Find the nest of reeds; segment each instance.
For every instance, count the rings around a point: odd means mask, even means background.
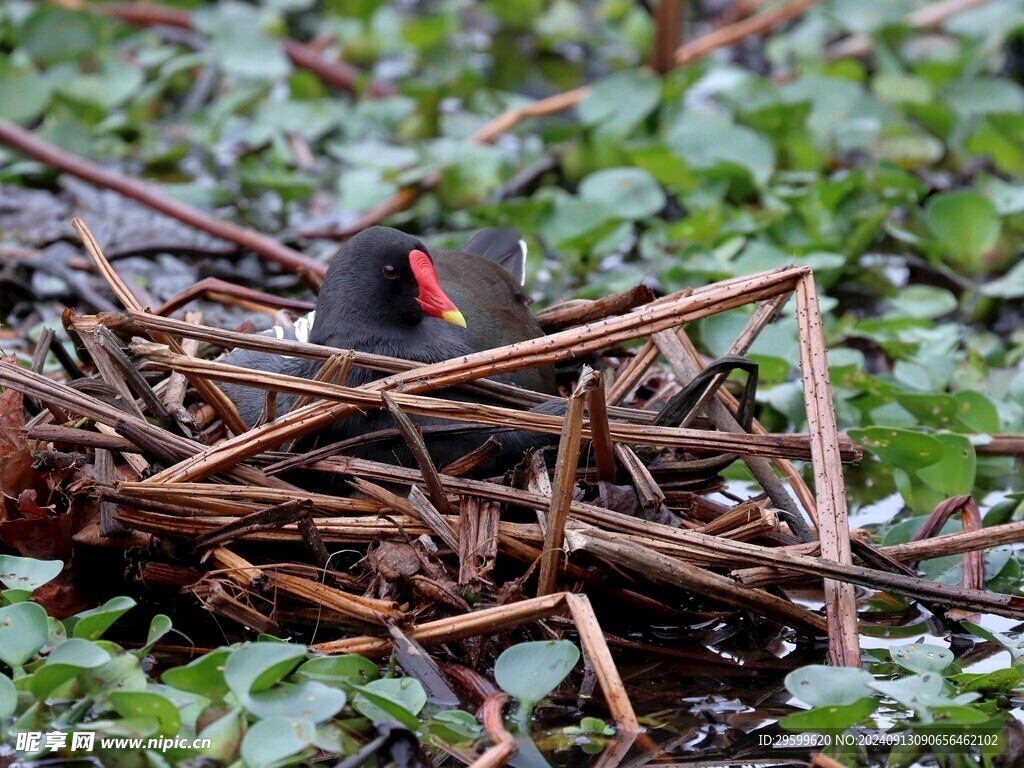
[[[195,292],[152,313],[139,306],[80,221],[75,223],[92,258],[126,309],[120,313],[65,315],[65,326],[80,348],[79,361],[62,358],[68,381],[58,382],[38,374],[53,337],[42,337],[33,371],[0,362],[0,385],[29,399],[40,410],[25,426],[26,443],[38,461],[71,455],[88,476],[69,487],[78,542],[135,552],[133,573],[141,582],[172,586],[224,619],[245,627],[281,634],[317,624],[316,647],[325,653],[387,654],[401,636],[429,645],[465,641],[563,615],[573,623],[620,728],[636,726],[590,598],[614,623],[625,604],[633,621],[661,621],[696,603],[759,618],[806,636],[828,635],[833,660],[850,665],[858,659],[853,584],[891,590],[936,605],[1024,617],[1009,597],[920,580],[901,563],[978,547],[958,536],[877,550],[849,537],[841,464],[859,459],[860,450],[837,433],[813,277],[808,268],[784,268],[656,298],[644,286],[596,301],[571,301],[538,314],[548,336],[432,365],[203,326],[198,313],[167,317]],[[741,355],[795,293],[809,434],[768,434],[753,418],[751,368]],[[446,468],[434,466],[409,415],[428,415],[472,425],[528,429],[557,436],[557,448],[528,455],[516,471],[499,478],[471,479],[464,476],[488,456],[488,443]],[[347,456],[334,445],[306,451],[304,439],[334,421],[375,407],[388,409],[416,464],[397,466]],[[526,366],[600,358],[600,371],[584,367],[567,393],[563,416],[528,411],[549,398],[486,379]],[[746,305],[757,305],[725,360],[707,361],[687,338],[687,323]],[[316,382],[236,368],[212,359],[233,346],[323,360]],[[237,382],[301,396],[290,413],[265,412],[262,424],[248,430],[216,382]],[[761,487],[741,499],[724,494],[719,472],[734,461],[744,462]],[[789,600],[786,584],[824,578],[824,613]],[[433,393],[456,385],[484,392],[493,405],[452,401]],[[340,385],[351,366],[369,367],[385,376],[357,389]],[[746,397],[723,385],[737,367],[748,372]],[[813,494],[793,462],[810,463],[816,489]],[[325,492],[315,479],[327,476],[340,491]],[[246,303],[265,300],[247,291]]]

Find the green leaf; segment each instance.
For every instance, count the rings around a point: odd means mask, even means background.
[[[1024,668],[1018,667],[1009,667],[982,674],[964,674],[955,676],[953,680],[959,684],[961,692],[979,692],[988,697],[999,695],[1008,694],[1018,686],[1024,678]]]
[[[943,445],[944,455],[938,462],[917,470],[917,476],[930,487],[948,497],[963,494],[971,493],[974,487],[977,465],[975,448],[965,436],[951,433],[944,433],[933,436]]]
[[[799,732],[804,731],[843,730],[861,722],[877,709],[879,703],[875,698],[865,697],[848,704],[842,705],[826,705],[791,714],[779,720],[778,725],[785,730]]]
[[[385,678],[373,681],[364,686],[353,686],[357,693],[352,703],[353,709],[377,723],[385,723],[396,720],[412,730],[416,730],[419,724],[416,716],[426,703],[427,697],[422,685],[413,678]]]
[[[989,434],[998,432],[1000,427],[999,411],[994,403],[984,395],[974,391],[966,390],[955,393],[954,397],[957,407],[957,420],[968,431],[983,434]]]
[[[10,667],[20,667],[46,644],[48,634],[47,612],[38,604],[25,602],[0,608],[0,660]]]
[[[933,233],[951,254],[956,263],[975,272],[980,271],[984,265],[978,263],[982,256],[996,245],[1001,231],[1001,223],[993,202],[976,191],[963,189],[936,195],[930,199],[926,208],[926,220]]]
[[[399,189],[395,183],[385,180],[381,171],[375,168],[354,168],[343,172],[338,183],[338,198],[337,205],[339,210],[350,212],[360,213],[370,209],[392,196]]]
[[[111,691],[108,697],[111,704],[118,713],[125,718],[150,717],[154,718],[158,721],[160,733],[170,735],[175,735],[179,734],[181,724],[178,709],[165,697],[158,694],[145,691]]]
[[[266,690],[272,687],[284,677],[305,657],[307,652],[304,646],[288,643],[246,643],[231,651],[224,666],[224,677],[225,681],[238,700],[244,703],[250,694]]]
[[[481,736],[482,728],[474,716],[468,712],[460,710],[446,710],[434,714],[425,724],[426,732],[443,743],[455,745],[471,743]],[[598,721],[603,726],[603,721]]]
[[[905,287],[900,291],[893,310],[901,316],[923,319],[934,319],[950,313],[956,310],[958,305],[956,297],[948,290],[928,285],[915,284]]]
[[[947,104],[959,114],[966,117],[995,112],[1012,113],[1024,111],[1024,89],[1008,78],[995,78],[979,77],[975,78],[953,80],[942,86],[942,93]]]
[[[145,690],[148,681],[145,673],[142,669],[139,659],[130,654],[125,653],[115,656],[108,662],[98,667],[86,670],[79,676],[78,681],[87,695],[97,698],[104,696],[112,690]]]
[[[213,759],[218,760],[221,764],[230,765],[237,755],[243,736],[243,724],[246,718],[240,709],[235,708],[230,710],[224,715],[202,729],[197,736],[210,739],[211,747],[203,753]]]
[[[914,415],[920,424],[940,428],[947,428],[951,427],[958,414],[958,406],[953,396],[943,393],[925,393],[907,392],[896,395],[898,404]]]
[[[648,70],[627,70],[610,75],[592,84],[586,96],[576,109],[584,125],[595,127],[599,133],[617,137],[626,137],[659,105],[661,94],[661,79]]]
[[[944,457],[944,445],[934,437],[907,430],[884,427],[871,427],[863,429],[848,430],[850,438],[879,457],[886,464],[911,472],[936,463]]]
[[[57,5],[48,3],[35,6],[35,10],[25,23],[21,31],[21,45],[37,63],[48,65],[63,61],[78,61],[94,53],[100,42],[100,18],[87,11],[73,11]]]
[[[0,591],[0,597],[2,597],[2,605],[9,605],[28,601],[31,596],[31,592],[27,590],[12,589]]]
[[[530,708],[556,688],[568,675],[579,660],[580,652],[574,643],[564,640],[554,641],[540,641],[520,643],[507,649],[499,656],[494,669],[495,680],[501,689],[514,697],[525,707]]]
[[[746,169],[758,184],[766,184],[775,170],[775,152],[769,141],[751,129],[729,123],[714,115],[687,111],[670,127],[667,139],[669,146],[690,165],[699,168],[710,168],[723,164],[737,165]]]
[[[663,190],[650,174],[640,169],[632,168],[610,168],[593,173],[582,180],[579,187],[579,196],[585,201],[595,203],[611,212],[614,217],[632,220],[654,215],[664,208],[666,200]]]
[[[170,618],[163,614],[156,614],[151,620],[147,635],[146,643],[143,647],[133,651],[133,654],[141,658],[147,655],[152,649],[155,644],[170,631],[172,627],[172,623]]]
[[[795,670],[785,677],[785,687],[794,697],[813,707],[849,705],[871,696],[872,692],[869,686],[873,679],[869,673],[861,669],[815,665],[808,665]]]
[[[363,685],[379,678],[379,671],[376,664],[362,656],[354,655],[340,655],[338,656],[323,656],[311,659],[302,664],[295,672],[293,676],[296,680],[310,680],[341,689],[351,696],[353,687]]]
[[[8,589],[22,589],[30,592],[51,581],[63,570],[63,563],[58,560],[40,560],[33,558],[26,558],[5,554],[0,556],[0,580]]]
[[[279,762],[296,755],[313,742],[315,735],[315,724],[301,718],[275,717],[258,721],[247,730],[241,742],[240,754],[246,768],[270,768]]]
[[[954,658],[952,652],[947,649],[937,646],[920,643],[890,647],[889,652],[892,660],[900,666],[913,672],[942,672],[951,664]]]
[[[589,236],[609,224],[615,222],[615,212],[608,207],[570,195],[561,195],[556,200],[553,208],[541,223],[541,235],[555,247],[564,245],[584,236]]]
[[[0,117],[16,123],[27,123],[36,119],[43,113],[50,101],[52,89],[52,81],[45,76],[27,69],[19,69],[0,67]]]
[[[121,616],[137,604],[131,597],[121,596],[112,598],[102,605],[92,609],[81,612],[64,620],[64,624],[68,631],[73,637],[94,640],[100,638],[107,629]]]
[[[305,680],[297,684],[282,683],[264,692],[250,694],[245,701],[247,711],[259,718],[282,717],[298,717],[316,723],[324,722],[335,716],[345,705],[347,698],[344,691],[313,681]]]
[[[943,693],[944,679],[939,673],[923,673],[890,681],[880,680],[871,680],[870,686],[904,707],[915,711],[916,715],[926,721],[931,719],[929,711],[932,707],[951,706],[957,702]]]
[[[1005,299],[1014,299],[1024,297],[1024,261],[1020,261],[1000,278],[980,286],[980,292],[988,296]]]
[[[1000,646],[1009,652],[1012,660],[1016,663],[1020,661],[1024,656],[1024,635],[1015,638],[1004,634],[994,632],[980,625],[967,621],[961,623],[966,629],[976,636]]]
[[[232,651],[228,649],[217,649],[206,654],[185,665],[165,670],[161,677],[164,683],[180,690],[202,695],[214,702],[219,702],[229,689],[224,677],[224,666]]]
[[[1024,174],[1024,117],[1018,114],[988,114],[983,123],[967,141],[966,146],[972,152],[988,155],[997,169],[1008,174]]]
[[[12,681],[7,675],[0,673],[0,721],[5,720],[10,717],[15,713],[17,706],[17,691]]]

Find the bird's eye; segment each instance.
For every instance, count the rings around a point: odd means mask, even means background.
[[[395,266],[391,265],[385,265],[382,270],[385,277],[390,280],[395,280],[398,276],[398,270]]]

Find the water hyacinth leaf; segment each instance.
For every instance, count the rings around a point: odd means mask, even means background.
[[[942,86],[941,91],[945,101],[954,111],[965,117],[991,113],[1019,113],[1024,111],[1024,89],[1009,79],[1003,78],[978,77],[976,78],[965,78],[949,81]]]
[[[146,691],[111,691],[108,698],[115,710],[124,718],[149,717],[155,718],[159,724],[160,733],[177,735],[180,730],[181,723],[178,709],[168,699],[161,695]]]
[[[978,637],[998,645],[1008,651],[1013,661],[1017,663],[1024,655],[1024,635],[1014,638],[1004,634],[994,632],[973,622],[965,621],[961,623],[969,632]]]
[[[296,755],[312,743],[315,736],[315,724],[300,718],[276,717],[261,720],[249,727],[241,742],[240,753],[246,768],[269,768]]]
[[[454,745],[469,743],[481,736],[482,728],[473,715],[461,710],[449,710],[439,712],[431,717],[425,724],[426,729],[429,734],[445,743]]]
[[[788,715],[780,720],[778,724],[783,729],[796,732],[830,730],[843,730],[861,722],[877,709],[879,700],[869,697],[865,697],[846,705],[825,705]]]
[[[896,400],[899,405],[915,416],[920,424],[926,425],[938,428],[948,428],[952,425],[958,414],[958,406],[952,395],[941,393],[919,393],[909,392],[896,395]]]
[[[46,665],[55,664],[70,664],[82,668],[94,668],[108,662],[112,658],[110,653],[98,644],[91,641],[78,638],[70,638],[56,645],[46,658]]]
[[[20,44],[38,64],[48,65],[63,61],[78,61],[96,51],[100,41],[100,27],[102,23],[99,18],[85,11],[73,10],[53,4],[36,5],[33,13],[26,21],[21,31]]]
[[[983,123],[967,142],[966,146],[970,151],[988,156],[997,169],[1005,173],[1017,175],[1024,173],[1024,120],[1020,115],[1009,113],[988,115]]]
[[[110,661],[98,667],[88,670],[87,674],[80,675],[78,681],[87,695],[98,697],[104,695],[113,689],[126,690],[145,690],[148,680],[138,658],[130,654],[124,653],[113,657]]]
[[[985,295],[1005,299],[1014,299],[1024,296],[1024,260],[1015,265],[1004,275],[1000,278],[980,286],[980,291]]]
[[[245,732],[243,726],[245,715],[241,709],[234,708],[213,722],[206,726],[199,732],[198,737],[209,739],[211,746],[203,754],[226,765],[231,763],[235,758]]]
[[[957,420],[967,431],[982,434],[999,432],[1000,426],[1000,420],[998,408],[989,398],[978,392],[967,390],[953,394],[957,407]]]
[[[579,660],[580,652],[575,644],[566,640],[553,641],[536,641],[517,644],[507,649],[499,656],[494,669],[495,680],[501,689],[515,698],[525,707],[530,708],[556,688],[568,675]]]
[[[29,600],[31,596],[31,592],[27,590],[17,589],[10,589],[0,592],[0,598],[2,598],[2,605],[10,605],[16,603],[25,602]]]
[[[899,468],[907,472],[913,472],[927,466],[934,464],[943,458],[945,451],[943,444],[934,437],[909,430],[884,427],[868,427],[870,428],[849,430],[850,438],[877,456],[885,463]]]
[[[938,706],[954,706],[957,702],[943,692],[945,679],[939,673],[923,673],[893,680],[871,680],[869,684],[871,688],[894,700],[908,709],[912,709],[923,719],[929,719],[928,710]]]
[[[315,723],[323,722],[333,717],[344,707],[347,700],[346,694],[341,690],[327,686],[317,682],[307,680],[297,684],[282,683],[268,690],[250,695],[246,701],[246,708],[248,712],[260,718],[279,717],[299,717]]]
[[[933,708],[932,713],[936,718],[935,728],[945,730],[949,728],[958,726],[966,728],[971,728],[971,732],[977,732],[975,729],[986,724],[990,725],[992,732],[997,733],[1001,730],[1001,721],[993,719],[991,715],[979,708],[964,706],[941,706]],[[975,693],[958,695],[955,700],[964,705],[976,699],[980,695]],[[926,723],[921,730],[929,730]]]
[[[217,649],[200,657],[185,665],[165,670],[161,677],[164,683],[180,690],[202,695],[214,702],[220,701],[229,689],[224,677],[224,667],[227,659],[232,652],[227,649]]]
[[[983,195],[973,190],[957,190],[936,195],[930,199],[926,207],[926,219],[930,229],[936,237],[948,250],[957,264],[973,271],[979,271],[979,261],[984,254],[995,246],[1001,232],[1001,223],[993,203]]]
[[[354,687],[357,693],[352,702],[353,709],[376,723],[398,722],[411,730],[415,730],[419,725],[416,716],[425,704],[427,697],[422,685],[413,678],[387,678],[373,681],[365,686]]]
[[[988,673],[971,675],[960,675],[955,677],[954,681],[959,684],[960,690],[965,693],[972,692],[978,692],[988,696],[1007,694],[1019,686],[1024,679],[1024,668],[1018,667],[1007,667],[1009,668],[998,669]]]
[[[124,596],[112,598],[102,605],[92,609],[84,611],[64,620],[64,624],[67,630],[73,637],[94,640],[100,638],[107,629],[121,616],[137,604],[134,599]]]
[[[375,168],[354,168],[343,172],[338,182],[338,209],[349,212],[360,213],[370,209],[392,196],[398,189],[397,185],[393,182],[386,180],[380,170]]]
[[[35,603],[25,602],[0,608],[0,659],[9,667],[20,667],[44,646],[48,637],[48,625],[46,612],[43,607]]]
[[[151,620],[147,635],[146,644],[141,648],[132,652],[140,658],[148,654],[155,644],[171,630],[172,626],[172,622],[170,618],[163,614],[156,614]]]
[[[1024,211],[1024,185],[1008,183],[995,176],[983,173],[978,175],[975,182],[976,188],[990,199],[996,207],[999,216],[1008,216]],[[1022,141],[1024,141],[1024,121],[1022,121]],[[1021,149],[1024,155],[1024,144]]]
[[[15,713],[17,705],[17,691],[12,681],[6,674],[0,673],[0,720],[5,720],[10,717]]]
[[[891,659],[900,666],[913,672],[941,672],[953,662],[953,653],[947,649],[937,646],[920,643],[909,644],[889,648]]]
[[[609,168],[591,174],[582,180],[579,186],[579,195],[584,201],[596,203],[609,209],[616,218],[629,219],[637,219],[656,214],[664,207],[666,200],[663,190],[650,174],[643,170],[635,168]]]
[[[27,69],[18,69],[3,66],[0,70],[0,118],[19,123],[26,123],[39,117],[50,103],[52,84],[45,76]]]
[[[602,79],[592,85],[587,95],[576,109],[584,125],[593,126],[600,133],[612,136],[624,137],[631,133],[658,105],[661,95],[661,79],[649,70],[626,70]]]
[[[934,286],[914,284],[903,288],[894,302],[894,312],[904,316],[923,319],[934,319],[955,311],[958,305],[956,297],[948,290]]]
[[[19,589],[32,591],[56,578],[63,568],[63,563],[59,560],[41,560],[5,554],[0,556],[0,583],[10,589]]]
[[[768,182],[775,169],[775,152],[769,141],[751,129],[727,122],[716,116],[700,113],[687,112],[670,127],[667,139],[669,146],[685,161],[692,166],[706,169],[723,164],[737,165],[746,169],[755,182],[762,185]]]
[[[307,652],[304,646],[288,643],[254,643],[250,642],[232,650],[224,665],[224,680],[238,700],[244,702],[250,694],[269,689],[287,675],[305,657]]]
[[[795,670],[785,677],[785,687],[797,699],[813,707],[849,705],[873,694],[869,685],[873,679],[869,673],[861,669],[815,665],[808,665]]]
[[[541,235],[554,246],[562,246],[584,236],[591,235],[610,223],[615,223],[616,214],[609,206],[570,195],[561,195],[556,200],[553,207],[541,222]]]
[[[930,487],[947,497],[969,493],[973,490],[977,467],[976,451],[968,438],[962,435],[950,433],[946,433],[933,436],[943,445],[943,457],[937,462],[917,470],[918,477]]]
[[[363,685],[379,678],[379,671],[376,664],[362,656],[354,655],[341,655],[337,656],[324,656],[311,659],[305,662],[294,672],[295,680],[310,680],[341,689],[351,696],[353,687]]]

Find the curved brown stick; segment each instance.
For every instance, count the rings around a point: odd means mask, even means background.
[[[280,297],[257,290],[236,285],[217,278],[208,277],[203,279],[169,299],[156,311],[156,315],[167,315],[194,300],[203,297],[224,303],[226,298],[235,299],[235,303],[253,306],[259,311],[267,311],[267,308],[292,310],[299,312],[308,312],[316,308],[314,303]]]
[[[358,70],[343,62],[332,62],[322,59],[320,47],[291,40],[284,40],[280,43],[283,51],[295,66],[312,72],[327,84],[354,94],[357,89]],[[91,6],[95,11],[135,25],[145,27],[158,25],[186,29],[193,29],[190,12],[169,6],[145,3],[127,3],[123,4],[104,4]],[[375,96],[390,96],[396,91],[390,83],[374,82],[369,87],[369,93]]]
[[[478,712],[478,716],[488,737],[494,744],[472,763],[468,768],[498,768],[507,764],[509,760],[517,754],[518,746],[511,734],[504,726],[502,718],[502,709],[510,697],[504,693],[496,693],[486,697]]]
[[[167,195],[154,184],[126,176],[64,151],[11,122],[0,119],[0,142],[21,153],[60,171],[73,175],[97,186],[115,191],[191,226],[249,249],[289,270],[296,272],[307,270],[317,275],[324,275],[327,265],[314,260],[266,235],[230,222],[219,219]]]
[[[760,34],[779,24],[794,18],[819,2],[819,0],[793,0],[786,4],[722,27],[681,46],[675,52],[676,65],[686,65],[701,59],[719,48],[731,46],[751,36]]]

